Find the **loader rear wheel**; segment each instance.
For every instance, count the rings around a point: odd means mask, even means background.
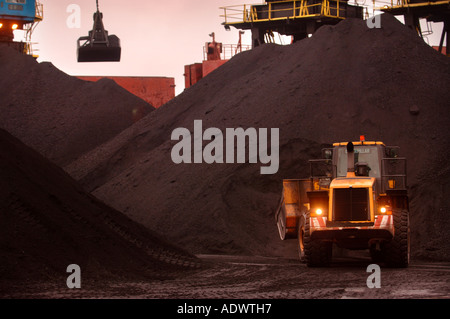
[[[332,242],[323,241],[311,238],[310,227],[310,214],[309,212],[306,214],[303,241],[304,249],[304,259],[308,267],[323,267],[328,266],[331,260],[332,252]]]
[[[408,210],[400,209],[394,209],[392,213],[393,217],[394,231],[394,236],[391,241],[384,245],[384,255],[387,266],[392,267],[400,268],[404,268],[408,266],[410,257],[410,241],[409,214]]]

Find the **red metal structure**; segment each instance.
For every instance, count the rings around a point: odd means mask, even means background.
[[[119,85],[128,91],[144,100],[156,108],[158,108],[175,97],[175,85],[174,78],[158,77],[137,77],[115,76],[78,76],[79,79],[95,82],[103,78],[108,78],[114,80]]]
[[[245,50],[251,49],[251,47],[242,45],[241,32],[239,34],[239,41],[237,45],[224,45],[221,43],[215,41],[215,34],[214,32],[208,35],[212,37],[212,42],[207,42],[204,47],[203,57],[204,59],[202,63],[196,63],[189,65],[185,65],[184,73],[185,79],[185,88],[189,88],[201,79],[228,61],[232,56]]]

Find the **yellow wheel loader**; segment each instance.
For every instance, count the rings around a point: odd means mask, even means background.
[[[281,240],[292,238],[297,239],[299,256],[309,267],[318,267],[330,265],[333,243],[342,248],[351,249],[369,249],[374,262],[383,263],[391,267],[408,267],[410,255],[409,230],[409,205],[406,181],[406,159],[398,156],[399,147],[390,147],[381,142],[369,142],[362,135],[359,142],[334,143],[332,148],[322,150],[323,159],[310,160],[310,177],[305,179],[284,179],[281,199],[275,217]]]

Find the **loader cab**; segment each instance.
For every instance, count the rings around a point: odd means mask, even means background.
[[[354,161],[353,165],[354,169],[354,173],[356,177],[370,177],[375,178],[375,192],[378,194],[382,192],[382,158],[384,158],[385,148],[384,144],[381,142],[366,142],[363,141],[359,142],[354,142]],[[333,157],[334,177],[337,178],[342,178],[347,176],[348,164],[347,143],[334,143]]]
[[[381,173],[380,169],[381,163],[380,157],[382,152],[381,145],[360,145],[355,147],[355,154],[354,158],[355,176],[363,176],[374,177],[378,179],[381,178]],[[345,177],[347,174],[347,169],[348,165],[347,160],[347,150],[345,146],[339,146],[334,153],[335,157],[334,161],[336,168],[336,177]]]
[[[406,173],[406,158],[399,156],[399,146],[386,146],[383,142],[375,141],[359,141],[357,142],[352,142],[354,146],[354,162],[353,164],[355,177],[372,177],[376,179],[375,188],[376,194],[384,194],[389,191],[398,190],[406,190],[407,186]],[[334,143],[332,148],[326,148],[322,149],[322,155],[321,159],[317,159],[309,160],[310,168],[310,180],[317,180],[314,190],[327,190],[332,180],[347,177],[348,164],[347,147],[348,142],[342,142],[340,143]]]
[[[353,142],[354,146],[354,165],[356,177],[372,177],[376,179],[376,190],[377,194],[383,194],[390,190],[406,190],[406,159],[403,157],[399,157],[399,146],[387,146],[382,142],[370,142],[362,141],[360,142]],[[346,177],[348,165],[347,160],[348,159],[346,146],[347,142],[333,144],[332,155],[333,178]]]

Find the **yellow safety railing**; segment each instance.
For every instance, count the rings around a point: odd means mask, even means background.
[[[25,43],[24,54],[26,54],[32,56],[37,59],[39,56],[39,55],[35,53],[40,50],[33,48],[33,44],[37,44],[38,43],[27,42]]]
[[[43,4],[42,4],[37,0],[36,1],[35,14],[35,18],[34,22],[29,23],[25,25],[24,24],[25,38],[25,47],[24,49],[25,53],[34,57],[36,58],[40,57],[34,52],[39,51],[34,48],[33,49],[33,44],[37,44],[36,43],[32,43],[31,40],[32,34],[38,24],[44,19],[44,15]]]
[[[245,51],[250,50],[252,49],[251,45],[246,45],[240,44],[242,45],[232,44],[223,44],[222,47],[222,51],[220,55],[221,59],[224,60],[230,59],[235,55],[239,53]],[[207,49],[205,46],[203,49],[203,59],[207,61]]]
[[[42,4],[38,1],[36,1],[36,8],[35,19],[39,21],[42,21],[44,17],[43,4]]]
[[[323,0],[313,4],[308,4],[306,0],[297,0],[295,1],[284,1],[270,2],[266,4],[267,8],[266,10],[258,10],[256,9],[262,5],[253,5],[249,4],[229,6],[220,8],[224,13],[220,16],[225,19],[224,24],[234,24],[252,22],[259,22],[281,20],[309,17],[322,16],[338,18],[345,18],[344,6],[339,5],[346,2],[341,0]],[[286,8],[276,8],[278,4],[291,4],[293,5]],[[264,19],[260,17],[264,15]],[[280,12],[282,16],[280,18]]]
[[[225,19],[225,24],[231,23],[244,22],[249,22],[251,21],[250,14],[250,9],[252,5],[249,5],[246,4],[242,5],[237,5],[222,7],[219,8],[223,10],[224,10],[224,14],[219,16]]]

